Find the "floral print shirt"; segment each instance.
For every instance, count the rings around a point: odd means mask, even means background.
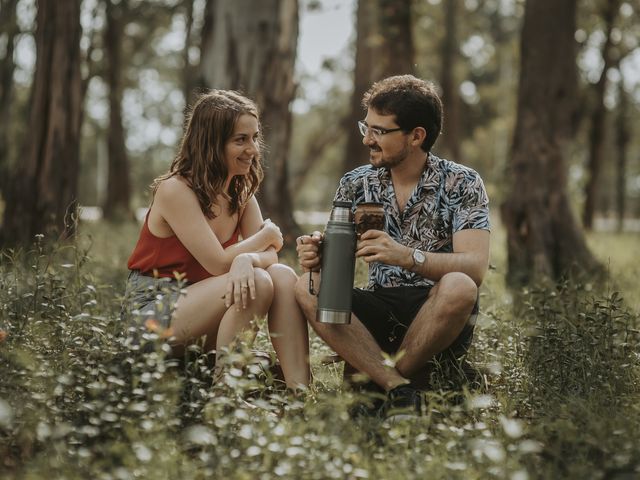
[[[399,211],[390,172],[387,168],[375,168],[369,165],[359,167],[345,174],[340,181],[333,201],[352,201],[354,206],[363,202],[382,202],[385,210],[385,231],[396,241],[406,246],[429,252],[442,252],[449,253],[453,251],[452,238],[454,233],[466,229],[477,229],[490,230],[488,199],[482,180],[475,170],[430,154],[425,169],[403,211]],[[400,267],[373,262],[369,266],[369,278],[368,289],[401,286],[430,286],[435,282]]]

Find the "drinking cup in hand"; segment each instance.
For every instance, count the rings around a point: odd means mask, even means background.
[[[384,230],[385,222],[385,216],[383,204],[376,202],[366,202],[357,205],[354,217],[356,232],[359,237],[367,231],[372,229],[379,230]]]

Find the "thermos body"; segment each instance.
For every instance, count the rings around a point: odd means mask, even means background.
[[[318,301],[317,320],[322,323],[345,324],[350,323],[352,293],[354,278],[356,239],[356,234],[351,215],[344,217],[340,215],[333,215],[327,224],[324,234],[322,264],[322,275]]]

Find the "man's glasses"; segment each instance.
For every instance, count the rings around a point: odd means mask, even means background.
[[[359,130],[363,137],[370,133],[374,138],[378,138],[386,134],[398,131],[403,130],[401,127],[390,129],[386,129],[379,127],[369,127],[366,123],[362,121],[358,121]]]

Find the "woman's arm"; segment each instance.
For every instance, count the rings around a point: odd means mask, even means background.
[[[248,253],[242,253],[236,256],[231,265],[225,296],[225,304],[228,308],[235,303],[236,309],[245,308],[249,299],[256,299],[255,283],[253,275],[253,268],[261,268],[265,269],[271,265],[277,263],[278,259],[276,251],[282,248],[282,236],[278,227],[268,220],[264,222],[256,199],[252,196],[242,214],[240,221],[240,228],[243,238],[252,238],[266,231],[272,231],[276,233],[276,242],[263,251],[259,251]],[[245,284],[247,288],[243,290]]]
[[[271,228],[257,230],[252,236],[244,236],[244,231],[241,227],[245,240],[234,245],[224,249],[209,225],[201,210],[199,203],[195,194],[183,179],[173,177],[162,182],[155,195],[153,207],[187,249],[206,270],[213,275],[220,275],[228,272],[234,259],[239,255],[245,253],[263,252],[277,242],[277,233]]]
[[[264,221],[257,201],[255,197],[251,197],[246,206],[240,220],[240,229],[243,238],[250,238],[267,229],[275,232],[276,241],[264,250],[247,253],[242,253],[241,255],[249,257],[254,267],[262,268],[266,268],[278,262],[277,252],[282,248],[282,236],[278,227],[269,220]]]

